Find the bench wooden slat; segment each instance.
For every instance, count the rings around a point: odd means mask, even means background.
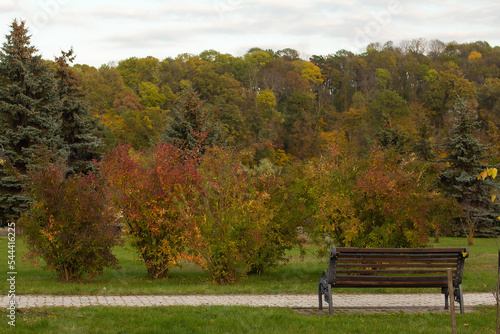
[[[410,276],[402,276],[398,277],[390,276],[337,276],[332,286],[335,287],[350,287],[354,286],[363,287],[372,287],[376,286],[379,287],[409,287],[418,285],[420,287],[441,287],[447,283],[447,277],[439,276],[422,276],[418,277]]]
[[[451,267],[451,265],[447,266],[444,266],[440,264],[421,264],[417,263],[415,264],[339,264],[338,263],[337,268],[369,268],[373,269],[382,268],[442,268]]]
[[[349,270],[339,269],[335,272],[338,274],[345,274],[350,273],[348,274],[363,275],[396,274],[430,274],[443,275],[447,275],[447,270],[432,270],[430,269],[428,270],[417,269],[411,270],[406,269],[380,270],[375,271],[371,270]],[[453,269],[452,271],[455,275],[456,271],[457,270]]]
[[[357,281],[349,283],[347,282],[340,285],[336,284],[331,287],[337,287],[350,288],[354,287],[369,288],[375,287],[376,288],[408,288],[415,287],[415,282],[407,281],[393,282],[389,281],[385,282],[369,281],[364,282]],[[443,284],[447,283],[447,281],[438,282],[428,281],[423,282],[419,282],[418,287],[425,288],[435,287],[438,288],[442,288]]]
[[[339,258],[337,262],[338,264],[359,263],[384,263],[405,264],[410,262],[410,261],[403,259],[351,259]],[[418,259],[412,260],[411,263],[432,264],[452,264],[456,265],[458,259],[443,259],[439,258],[434,260],[430,259]]]
[[[460,252],[464,251],[464,248],[355,248],[337,247],[336,250],[339,253],[389,253],[408,254],[415,253],[413,254],[434,253],[454,253],[456,254]]]
[[[337,253],[339,257],[346,258],[355,258],[370,259],[374,258],[387,259],[406,259],[410,260],[418,258],[427,259],[432,259],[437,258],[438,255],[441,258],[450,259],[454,259],[458,258],[458,253],[445,253],[423,254],[409,254],[405,253],[401,254],[389,253],[379,253],[375,254],[371,253],[360,254],[344,253]]]
[[[354,275],[347,275],[343,276],[341,275],[337,275],[334,281],[335,284],[350,281],[407,281],[420,282],[428,280],[433,281],[443,281],[447,280],[447,277],[441,276],[370,276],[362,275],[364,276]]]

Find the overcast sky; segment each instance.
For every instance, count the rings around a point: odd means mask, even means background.
[[[183,53],[197,54],[204,50],[214,49],[220,52],[241,56],[251,47],[279,50],[285,48],[297,49],[305,60],[312,55],[326,55],[345,49],[358,53],[363,51],[368,43],[392,41],[398,43],[402,40],[415,38],[438,39],[446,43],[452,41],[462,42],[487,41],[493,46],[500,46],[500,1],[482,0],[455,1],[399,0],[308,0],[149,0],[0,0],[0,33],[3,43],[10,30],[9,26],[14,18],[25,20],[32,34],[32,42],[40,51],[44,58],[50,59],[73,46],[77,56],[76,62],[95,66],[132,57],[154,56],[160,60]]]

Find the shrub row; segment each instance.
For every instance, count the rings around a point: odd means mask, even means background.
[[[96,174],[67,176],[63,165],[47,159],[29,172],[29,193],[35,202],[20,221],[32,258],[43,258],[51,269],[56,270],[59,278],[66,281],[77,280],[85,273],[91,274],[102,273],[103,267],[117,267],[118,263],[110,250],[122,240],[116,225],[121,225],[131,243],[145,263],[149,278],[167,277],[170,269],[181,261],[193,261],[210,274],[214,283],[221,284],[233,283],[242,275],[262,272],[286,260],[285,251],[299,244],[305,235],[324,253],[331,245],[363,247],[420,247],[427,243],[430,231],[438,231],[458,210],[455,202],[445,199],[435,188],[439,166],[375,149],[367,160],[357,161],[342,155],[334,148],[320,160],[288,167],[286,171],[266,167],[265,163],[252,170],[243,166],[244,157],[232,151],[219,148],[208,149],[203,155],[190,155],[169,144],[160,144],[151,152],[133,152],[129,146],[121,146],[108,153],[98,167]]]

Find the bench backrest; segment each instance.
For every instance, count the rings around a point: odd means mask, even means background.
[[[421,249],[399,248],[350,248],[332,247],[330,254],[327,283],[335,287],[447,287],[447,269],[451,268],[453,272],[453,281],[455,288],[462,283],[464,264],[464,259],[468,257],[468,248],[425,248]]]

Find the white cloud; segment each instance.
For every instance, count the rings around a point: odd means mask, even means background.
[[[172,1],[158,0],[109,0],[105,1],[89,0],[83,2],[72,0],[15,0],[0,2],[0,20],[7,23],[0,27],[0,36],[8,33],[8,26],[14,17],[24,18],[34,24],[37,31],[33,42],[48,58],[73,45],[79,57],[76,61],[96,65],[133,56],[152,55],[159,58],[173,57],[182,52],[195,53],[209,49],[241,55],[250,47],[257,46],[264,48],[281,49],[289,47],[308,54],[330,54],[344,48],[359,53],[369,42],[382,42],[423,37],[429,40],[467,42],[484,39],[493,45],[500,45],[500,4],[484,0],[473,1],[389,0],[359,0],[355,1],[333,0],[199,0]],[[45,13],[48,19],[42,24],[35,25],[34,16]],[[52,2],[60,3],[47,12],[43,5]],[[399,11],[387,13],[393,4],[399,4]]]

